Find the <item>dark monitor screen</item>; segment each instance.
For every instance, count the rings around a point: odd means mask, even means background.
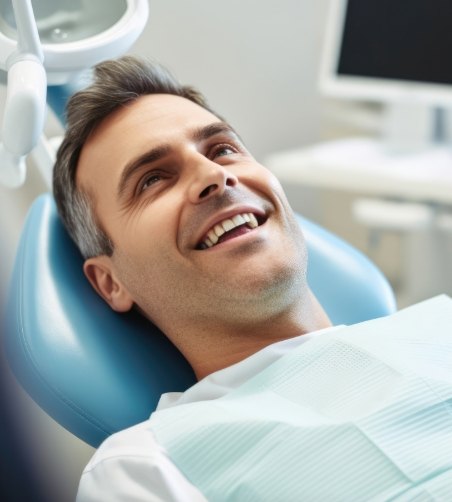
[[[338,75],[389,79],[439,84],[452,84],[452,0],[348,0],[344,18],[336,69]]]
[[[369,100],[389,104],[400,102],[447,108],[452,107],[452,0],[331,0],[329,21],[327,26],[320,78],[320,87],[325,94],[339,98]]]

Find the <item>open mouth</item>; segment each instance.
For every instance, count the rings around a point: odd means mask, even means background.
[[[225,241],[249,232],[263,224],[267,218],[266,216],[259,215],[252,213],[241,213],[220,222],[210,229],[196,247],[197,250],[203,250],[211,248]]]

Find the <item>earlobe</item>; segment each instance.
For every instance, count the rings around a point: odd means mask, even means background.
[[[117,279],[112,271],[110,260],[107,256],[97,256],[86,260],[83,267],[85,275],[92,286],[96,291],[109,305],[114,310],[120,312],[125,312],[131,309],[134,302],[124,285]]]

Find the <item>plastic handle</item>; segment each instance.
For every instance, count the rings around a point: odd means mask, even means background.
[[[13,155],[20,156],[28,154],[36,144],[43,130],[46,108],[46,76],[44,68],[39,62],[32,60],[22,60],[13,64],[8,72],[7,94],[3,122],[3,130],[2,137],[5,148]]]
[[[0,184],[8,188],[18,188],[24,183],[26,175],[26,170],[25,157],[15,155],[6,150],[2,144],[0,144]]]
[[[18,37],[17,49],[8,58],[7,62],[8,76],[7,91],[2,130],[2,144],[0,150],[0,182],[9,187],[18,187],[25,181],[25,157],[35,146],[43,131],[46,108],[46,96],[47,80],[45,71],[42,64],[43,54],[30,0],[12,0],[12,4],[17,27]]]

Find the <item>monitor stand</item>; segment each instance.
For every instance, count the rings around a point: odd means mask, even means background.
[[[386,104],[384,114],[382,128],[382,139],[389,152],[400,153],[412,153],[431,148],[436,135],[435,109],[427,104],[407,100],[400,99]]]

